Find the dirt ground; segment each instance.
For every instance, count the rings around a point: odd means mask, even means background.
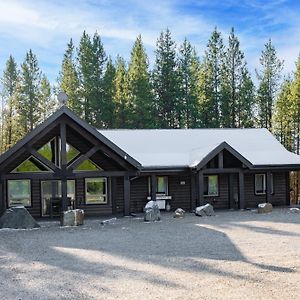
[[[198,217],[188,213],[184,219],[174,219],[171,214],[164,214],[160,223],[144,223],[141,218],[122,218],[110,224],[100,225],[100,219],[87,220],[84,226],[73,228],[60,228],[57,222],[41,222],[42,228],[33,230],[0,230],[0,299],[170,299],[300,299],[300,214],[292,213],[287,209],[275,209],[271,214],[262,215],[249,211],[231,211],[217,212],[215,217]]]

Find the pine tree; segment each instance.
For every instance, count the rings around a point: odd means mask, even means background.
[[[291,105],[290,107],[294,126],[295,144],[295,150],[298,155],[300,152],[300,54],[296,63],[296,69],[291,87]]]
[[[293,84],[292,80],[288,76],[283,82],[280,88],[280,91],[277,99],[275,103],[275,106],[272,123],[273,123],[273,132],[280,142],[290,151],[294,151],[293,132],[294,124],[293,119],[294,115],[292,111],[293,104],[292,101],[292,84]]]
[[[10,55],[6,63],[6,67],[3,73],[3,76],[1,81],[2,85],[2,98],[4,102],[2,116],[2,130],[3,128],[2,144],[1,151],[6,150],[12,146],[16,141],[17,138],[16,133],[15,126],[16,110],[15,95],[18,77],[17,65],[13,57]]]
[[[254,125],[254,116],[255,94],[255,87],[250,75],[246,67],[243,70],[240,84],[238,100],[237,101],[237,109],[236,124],[238,128],[249,127],[253,127]]]
[[[131,125],[132,128],[151,128],[154,126],[153,121],[153,96],[150,81],[150,75],[148,69],[148,58],[145,51],[140,34],[134,44],[131,54],[131,58],[128,69],[128,89],[129,105]]]
[[[212,108],[212,100],[211,102],[213,92],[211,83],[210,79],[212,78],[212,71],[209,67],[205,59],[204,62],[200,64],[196,89],[197,98],[198,106],[198,114],[197,127],[204,128],[211,128],[211,121],[214,120],[214,111]]]
[[[46,75],[43,75],[41,80],[39,92],[39,104],[40,118],[40,122],[41,122],[45,121],[48,116],[52,113],[53,113],[56,107],[56,103],[51,94],[51,87],[50,83],[47,78]]]
[[[222,127],[235,127],[239,126],[240,121],[238,120],[238,116],[241,115],[244,108],[242,105],[243,101],[241,98],[241,89],[243,85],[243,80],[246,73],[246,63],[244,59],[244,53],[240,49],[240,45],[239,41],[234,32],[233,27],[229,36],[228,44],[227,48],[225,52],[224,61],[222,68],[222,79],[221,84],[222,96],[220,105],[221,113],[221,123]]]
[[[16,97],[19,117],[20,127],[22,134],[26,134],[31,131],[38,123],[40,119],[39,99],[41,79],[42,77],[37,58],[35,54],[33,54],[32,50],[29,50],[23,63],[21,64],[20,79],[17,86],[17,93]]]
[[[114,117],[114,126],[117,128],[130,128],[130,114],[128,102],[128,82],[126,65],[125,61],[122,57],[118,56],[116,64],[116,72],[114,81],[115,91],[114,98],[113,98],[115,110]]]
[[[178,102],[179,114],[178,118],[180,127],[192,128],[197,126],[198,112],[198,104],[197,93],[196,89],[198,80],[199,72],[199,58],[198,58],[195,50],[187,39],[185,39],[179,50],[178,64],[179,84],[179,95],[180,101]]]
[[[105,68],[107,59],[103,44],[100,37],[98,33],[96,32],[93,37],[92,43],[93,49],[93,89],[91,92],[91,101],[92,109],[94,113],[94,120],[95,118],[94,125],[98,128],[103,127],[103,121],[102,121],[107,113],[104,103],[107,100],[104,98],[103,79],[105,72]]]
[[[160,36],[157,42],[156,57],[153,73],[153,81],[156,100],[155,100],[157,115],[157,125],[162,128],[176,128],[180,127],[179,120],[181,113],[178,98],[179,90],[179,82],[176,61],[176,47],[175,43],[172,39],[170,30],[168,28],[165,32],[161,32]]]
[[[79,116],[82,116],[82,106],[79,89],[79,82],[78,73],[76,69],[76,62],[74,50],[75,48],[72,39],[69,40],[71,41],[67,44],[67,48],[63,60],[61,69],[58,80],[59,89],[63,91],[68,95],[68,99],[67,106],[72,110]]]
[[[257,94],[258,116],[258,120],[259,126],[269,128],[267,129],[272,129],[272,119],[273,109],[274,103],[280,82],[282,67],[283,69],[283,62],[277,56],[277,52],[270,39],[265,45],[265,49],[263,50],[260,58],[261,70],[256,72],[259,83]]]
[[[114,82],[116,73],[116,69],[110,57],[107,62],[106,67],[105,73],[103,79],[103,93],[104,95],[103,108],[102,108],[105,113],[102,116],[102,126],[100,127],[109,128],[113,128],[114,126],[114,111],[115,109],[114,104],[115,86]]]
[[[221,91],[221,81],[222,69],[224,53],[224,46],[222,37],[220,32],[215,28],[211,35],[210,39],[209,39],[205,53],[202,69],[202,82],[205,86],[202,93],[201,100],[205,99],[204,103],[202,103],[206,105],[202,108],[202,114],[206,115],[206,121],[201,125],[204,127],[220,127],[220,113]]]
[[[92,39],[85,31],[84,31],[80,41],[78,52],[78,70],[80,86],[80,92],[83,104],[84,119],[93,126],[101,126],[101,118],[104,112],[102,111],[103,93],[102,83],[106,58],[104,49],[100,37],[96,31]]]

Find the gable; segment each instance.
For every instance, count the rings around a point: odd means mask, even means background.
[[[90,154],[89,159],[104,170],[135,170],[139,168],[139,163],[117,146],[108,140],[88,124],[77,117],[68,109],[64,107],[55,113],[43,123],[36,128],[9,150],[0,157],[0,172],[11,172],[12,170],[32,156],[47,167],[51,166],[52,170],[58,167],[57,162],[52,159],[52,154],[46,153],[51,147],[55,147],[50,142],[54,139],[59,139],[60,135],[60,128],[61,124],[65,124],[66,132],[66,141],[72,147],[74,156],[69,159],[68,163],[72,163],[75,158],[80,155]],[[94,149],[91,153],[91,149]]]

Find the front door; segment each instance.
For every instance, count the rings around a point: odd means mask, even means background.
[[[41,192],[42,212],[42,216],[58,216],[61,210],[61,199],[62,195],[61,188],[61,181],[59,180],[48,180],[44,181],[41,181]],[[67,183],[67,196],[71,203],[75,201],[75,180],[68,180]]]

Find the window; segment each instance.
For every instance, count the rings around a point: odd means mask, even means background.
[[[83,161],[75,170],[76,171],[97,171],[102,170],[101,168],[96,165],[96,164],[89,159],[87,159]]]
[[[157,183],[157,188],[156,193],[160,195],[168,195],[168,177],[166,176],[158,176],[156,177]]]
[[[162,196],[167,196],[168,194],[168,177],[166,176],[156,176],[156,194]],[[151,176],[149,176],[148,179],[148,196],[152,195],[151,194]]]
[[[75,159],[80,153],[76,148],[71,145],[67,143],[66,145],[66,149],[67,161],[68,163]]]
[[[62,194],[61,181],[57,180],[47,180],[45,181],[41,181],[41,188],[42,210],[42,216],[49,216],[50,214],[51,207],[50,206],[50,202],[51,198],[61,198]],[[67,180],[67,196],[71,202],[75,201],[75,180]],[[60,207],[57,209],[53,209],[53,213],[59,214],[60,208]]]
[[[265,194],[266,192],[267,187],[266,178],[266,174],[255,174],[255,194],[260,195]],[[274,177],[272,173],[270,175],[270,181],[271,189],[270,187],[271,193],[272,194],[274,194]]]
[[[265,194],[266,192],[266,174],[255,174],[255,194],[259,195],[261,194]]]
[[[12,173],[37,172],[50,172],[50,170],[39,161],[35,158],[31,156],[26,160],[24,161],[12,171]]]
[[[31,206],[31,184],[30,180],[8,180],[7,183],[8,207],[15,206],[21,205],[24,206]]]
[[[57,162],[56,153],[56,138],[54,138],[40,148],[39,150],[38,148],[38,153],[39,153],[47,159],[52,162],[55,163]]]
[[[204,176],[204,196],[218,196],[218,175],[210,175],[208,176]]]
[[[85,200],[86,204],[106,204],[107,202],[107,178],[86,178],[85,181]]]

